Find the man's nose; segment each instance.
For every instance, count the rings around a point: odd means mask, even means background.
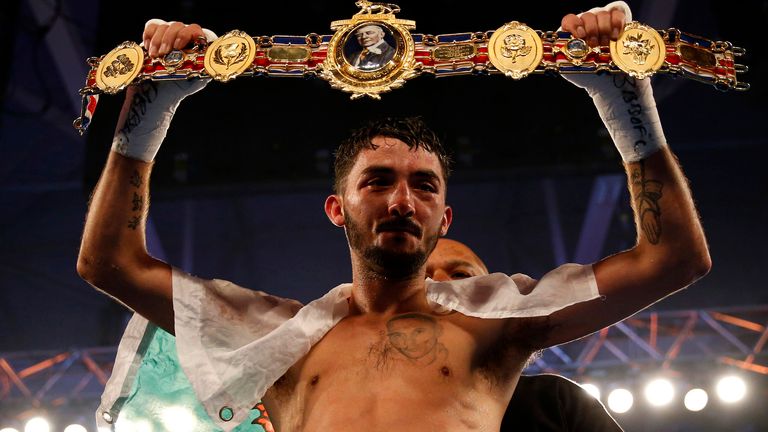
[[[436,269],[431,277],[431,279],[438,282],[449,281],[451,280],[450,276],[446,271],[439,269]]]
[[[406,217],[412,217],[415,213],[413,198],[410,188],[406,182],[400,182],[395,187],[390,197],[388,211],[391,216]]]

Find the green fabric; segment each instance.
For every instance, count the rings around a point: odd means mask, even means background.
[[[134,431],[202,432],[221,431],[209,417],[201,404],[197,399],[191,386],[179,363],[174,336],[150,324],[146,330],[155,332],[145,352],[130,394],[127,398],[120,412],[115,431],[130,430]],[[259,409],[252,409],[249,418],[235,428],[235,432],[266,432],[263,426],[257,423],[261,415]]]

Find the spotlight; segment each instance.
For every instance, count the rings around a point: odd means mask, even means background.
[[[736,376],[727,376],[720,379],[716,386],[716,392],[722,401],[728,403],[734,403],[743,399],[746,393],[746,384],[742,379]]]
[[[608,399],[608,405],[611,410],[615,412],[620,414],[625,413],[631,409],[634,401],[631,392],[623,388],[619,388],[614,390],[609,394]]]
[[[9,427],[4,428],[0,429],[0,432],[20,432],[17,429]]]
[[[146,420],[134,420],[127,418],[123,415],[120,415],[115,425],[115,432],[152,432],[152,427],[150,423]]]
[[[705,408],[708,402],[708,395],[706,391],[700,388],[696,388],[687,392],[684,398],[684,404],[686,408],[690,411],[696,412],[700,411]]]
[[[24,432],[50,432],[50,425],[48,421],[42,417],[33,417],[26,423],[24,428]]]
[[[655,379],[651,381],[646,385],[644,393],[647,401],[653,406],[660,407],[669,404],[672,400],[674,396],[674,388],[671,382],[666,379],[661,378],[659,379]]]
[[[589,394],[594,397],[594,398],[599,400],[601,395],[600,392],[599,388],[595,385],[590,383],[583,383],[585,384],[581,384],[581,387]]]
[[[175,406],[176,407],[168,407],[162,410],[160,416],[163,423],[169,430],[179,431],[182,432],[193,431],[197,425],[197,421],[193,412],[187,408]]]
[[[71,424],[66,427],[63,432],[87,432],[87,429],[83,426],[79,424]]]

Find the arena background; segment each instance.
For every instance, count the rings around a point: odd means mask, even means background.
[[[157,159],[153,177],[150,242],[153,253],[196,275],[231,280],[241,285],[307,301],[351,277],[344,233],[327,222],[321,205],[330,191],[333,149],[351,128],[372,117],[387,115],[423,115],[455,153],[456,170],[448,191],[456,220],[449,236],[471,245],[492,271],[539,276],[563,261],[588,262],[631,246],[635,236],[621,161],[586,94],[560,78],[535,75],[517,82],[500,76],[481,77],[417,78],[379,100],[355,100],[318,79],[241,78],[226,84],[214,83],[182,104]],[[199,23],[220,34],[237,28],[252,35],[330,33],[329,22],[350,17],[357,10],[353,2],[204,2],[199,0],[111,2],[95,0],[28,0],[2,2],[0,29],[6,47],[0,73],[0,258],[0,428],[33,411],[30,400],[53,412],[62,407],[80,408],[90,431],[98,386],[74,396],[66,392],[80,382],[70,376],[44,389],[28,387],[28,396],[14,380],[34,365],[58,354],[116,346],[129,312],[79,279],[75,264],[87,202],[107,155],[122,95],[102,97],[88,133],[81,138],[70,125],[79,112],[78,89],[84,84],[87,57],[104,54],[125,40],[139,41],[144,22],[152,17]],[[768,356],[760,343],[768,323],[768,291],[763,274],[768,258],[766,147],[766,47],[760,32],[768,21],[768,1],[671,0],[629,1],[637,20],[659,28],[672,27],[747,48],[749,92],[721,92],[706,84],[664,76],[653,77],[656,98],[667,138],[688,176],[710,244],[714,267],[708,276],[690,288],[651,307],[661,318],[682,311],[718,311],[754,324],[752,333],[742,335],[724,324],[717,336],[734,346],[753,350],[751,362],[764,369],[724,361],[718,347],[693,351],[685,365],[665,365],[680,376],[736,372],[748,382],[747,400],[738,406],[714,403],[694,415],[678,404],[659,411],[644,405],[638,393],[633,411],[615,416],[627,431],[754,431],[767,429]],[[432,34],[492,30],[514,19],[540,30],[556,30],[563,14],[599,5],[583,1],[517,2],[431,2],[401,1],[399,17],[416,20],[416,32]],[[605,385],[643,375],[651,366],[625,361],[625,366],[585,364],[583,369],[550,368],[569,376],[605,377]],[[52,363],[36,376],[56,374],[56,362]],[[628,350],[624,354],[642,356],[642,350]],[[108,375],[108,360],[99,370]]]

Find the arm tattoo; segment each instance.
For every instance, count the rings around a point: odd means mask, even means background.
[[[134,192],[133,201],[132,199],[133,206],[132,211],[140,211],[142,210],[143,202],[143,197],[141,196],[136,192]]]
[[[132,201],[132,211],[136,212],[138,210],[139,214],[133,216],[128,222],[128,228],[135,230],[139,225],[141,221],[141,217],[143,209],[143,196],[137,192],[135,190]],[[143,183],[143,179],[138,170],[134,170],[134,171],[129,180],[130,184],[136,188],[140,188]]]
[[[129,220],[128,224],[128,228],[129,228],[133,230],[137,230],[136,229],[139,225],[141,221],[140,217],[138,216],[134,216]]]
[[[638,190],[635,196],[636,209],[640,226],[650,243],[655,245],[659,243],[662,234],[661,219],[661,210],[659,202],[662,196],[663,184],[659,181],[645,179],[644,161],[640,160],[639,168],[634,168],[631,175],[632,183]]]
[[[134,171],[129,180],[130,184],[135,187],[138,188],[140,187],[143,181],[143,180],[138,170],[134,170]]]

